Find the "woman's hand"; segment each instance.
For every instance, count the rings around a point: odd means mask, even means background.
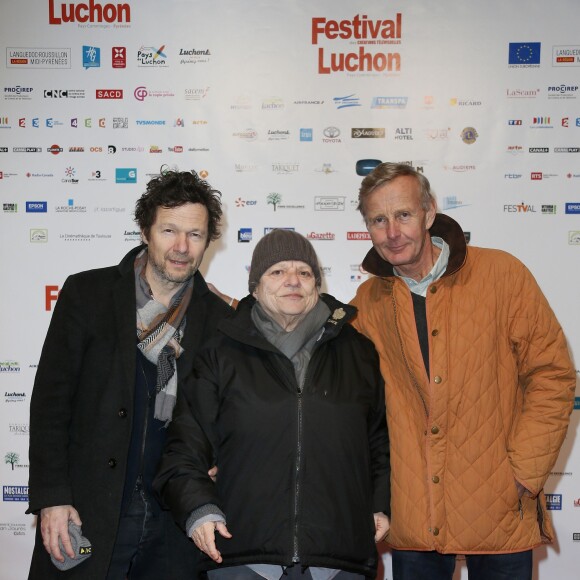
[[[375,537],[375,542],[379,542],[385,539],[390,529],[390,521],[388,517],[382,512],[374,513],[375,529],[376,530]]]
[[[215,531],[219,532],[222,537],[227,538],[231,538],[232,536],[227,529],[225,523],[219,522],[205,522],[193,530],[191,537],[196,546],[213,560],[217,563],[221,563],[222,559],[221,555],[215,544]]]

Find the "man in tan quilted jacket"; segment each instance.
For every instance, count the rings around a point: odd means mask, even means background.
[[[532,548],[551,541],[554,534],[546,508],[543,488],[565,436],[574,399],[575,375],[561,327],[531,273],[520,261],[505,252],[466,246],[465,236],[457,222],[438,212],[427,178],[406,164],[383,163],[362,180],[358,204],[374,244],[362,266],[374,276],[360,286],[352,303],[360,310],[354,325],[374,342],[381,357],[391,441],[392,483],[392,521],[388,541],[393,549],[393,580],[452,580],[456,554],[465,554],[470,580],[532,580]]]

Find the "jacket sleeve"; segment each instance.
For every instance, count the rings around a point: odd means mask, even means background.
[[[382,512],[390,517],[390,454],[389,439],[386,418],[384,382],[380,372],[379,359],[375,349],[368,340],[369,347],[372,351],[372,356],[369,366],[370,380],[373,387],[373,397],[374,403],[368,418],[368,434],[371,462],[371,473],[373,481],[373,513]]]
[[[208,350],[196,358],[193,371],[183,382],[179,391],[172,421],[169,426],[164,451],[154,483],[154,488],[171,511],[175,520],[182,529],[186,531],[186,522],[193,511],[207,504],[213,504],[223,509],[215,490],[215,484],[208,475],[208,470],[215,464],[217,457],[216,451],[218,446],[214,428],[219,410],[219,394],[216,380],[212,369],[213,363],[212,351]]]
[[[65,281],[56,304],[43,347],[36,375],[30,404],[29,479],[29,513],[38,513],[42,508],[59,505],[75,505],[69,477],[69,428],[73,412],[75,395],[79,381],[87,335],[81,297],[74,276]]]
[[[523,394],[522,410],[513,428],[508,441],[508,453],[517,480],[534,496],[540,492],[557,458],[561,446],[565,437],[573,405],[576,382],[574,370],[562,329],[537,283],[525,266],[517,262],[510,270],[517,273],[511,279],[511,296],[509,317],[510,337],[513,351],[517,361],[519,381]]]

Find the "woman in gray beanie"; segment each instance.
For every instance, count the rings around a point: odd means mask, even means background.
[[[249,295],[240,302],[235,314],[219,326],[220,333],[197,359],[193,374],[184,383],[168,433],[167,444],[155,485],[179,524],[206,556],[202,565],[210,580],[302,578],[309,580],[348,580],[376,576],[378,558],[375,543],[385,538],[389,528],[390,478],[389,445],[385,417],[384,389],[375,346],[348,323],[357,310],[320,291],[321,277],[317,256],[309,241],[294,231],[276,229],[261,239],[253,253],[249,278]],[[215,483],[208,475],[208,469],[217,463],[219,473]]]

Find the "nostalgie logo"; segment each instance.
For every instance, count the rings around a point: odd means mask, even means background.
[[[8,502],[28,502],[28,486],[3,486],[3,501]]]
[[[322,17],[313,17],[311,23],[311,45],[317,45],[322,41],[328,44],[337,40],[342,41],[348,46],[357,45],[359,50],[355,52],[328,52],[324,46],[318,46],[318,74],[330,74],[338,72],[355,73],[390,73],[399,72],[401,68],[401,56],[399,52],[378,52],[367,50],[367,46],[378,47],[390,44],[401,44],[402,34],[402,13],[397,13],[393,19],[371,19],[365,14],[356,14],[351,20],[347,19],[339,21]]]
[[[519,42],[517,43],[509,43],[508,64],[509,68],[540,68],[541,48],[541,42]]]
[[[131,22],[131,9],[129,3],[105,3],[89,0],[88,3],[84,2],[58,3],[54,0],[49,0],[49,25],[60,25],[70,23],[79,23],[79,26],[86,23],[101,23],[121,25],[125,22],[125,26]]]

